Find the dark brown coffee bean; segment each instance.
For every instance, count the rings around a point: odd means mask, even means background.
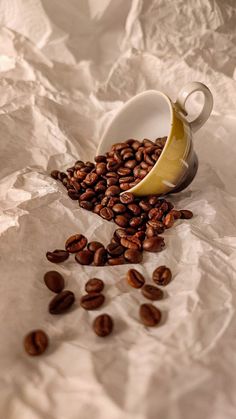
[[[80,160],[76,161],[74,167],[76,168],[74,169],[78,169],[77,170],[82,168],[83,166],[84,168],[84,162]]]
[[[141,145],[141,143],[137,140],[136,140],[132,143],[131,147],[134,148],[132,149],[136,151]]]
[[[151,210],[152,208],[151,204],[148,202],[144,200],[142,200],[139,202],[139,206],[143,209],[143,211],[147,212]]]
[[[140,263],[142,261],[143,257],[142,252],[138,250],[134,249],[129,249],[125,251],[124,256],[126,260],[130,263]]]
[[[127,145],[125,148],[120,151],[120,154],[123,158],[126,153],[130,153],[133,154],[133,152],[132,148],[131,148]]]
[[[101,204],[104,206],[108,206],[108,205],[110,198],[108,196],[104,196],[102,200],[101,199]]]
[[[90,265],[93,261],[94,256],[93,252],[92,252],[88,250],[81,250],[75,255],[75,259],[79,264],[84,265]]]
[[[97,266],[104,266],[106,264],[107,258],[107,252],[105,248],[101,248],[97,249],[94,255],[94,265]]]
[[[113,210],[114,204],[115,206],[118,202],[119,204],[119,197],[114,196],[108,199],[108,202],[107,206]]]
[[[80,207],[89,211],[92,211],[94,207],[94,204],[90,201],[80,201],[79,203]]]
[[[172,274],[170,269],[163,265],[164,266],[160,266],[154,270],[152,277],[153,281],[159,285],[165,286],[168,285],[172,278]]]
[[[100,279],[96,278],[92,278],[88,280],[85,285],[85,291],[88,293],[99,293],[103,290],[104,286],[104,282]]]
[[[148,198],[148,202],[151,203],[149,204],[153,206],[157,204],[158,200],[158,197],[155,195],[149,195]]]
[[[145,251],[154,252],[159,252],[163,249],[165,245],[164,240],[163,238],[159,236],[160,237],[154,236],[156,237],[151,237],[144,240],[143,243],[143,248]]]
[[[146,237],[148,238],[153,237],[158,235],[153,227],[149,226],[146,228]]]
[[[73,179],[70,180],[71,187],[72,185],[74,189],[78,192],[82,189],[81,188],[80,184],[77,180]]]
[[[99,215],[101,210],[103,209],[101,208],[104,208],[102,204],[96,204],[94,207],[93,211],[94,213]]]
[[[160,300],[162,299],[164,294],[162,290],[155,286],[147,284],[145,284],[142,289],[141,291],[144,297],[151,300]]]
[[[142,274],[135,269],[130,269],[127,273],[126,277],[128,284],[134,288],[140,288],[145,284],[145,280]]]
[[[119,195],[120,191],[120,188],[118,186],[114,185],[109,187],[108,187],[107,191],[106,189],[105,195],[109,197],[117,195]]]
[[[51,171],[50,175],[53,179],[57,180],[60,172],[58,170],[54,170],[52,171]]]
[[[169,206],[167,202],[166,201],[162,203],[160,207],[160,211],[161,209],[163,213],[165,213],[169,212]]]
[[[59,172],[58,177],[58,181],[59,179],[62,183],[63,180],[68,178],[67,174],[63,172]]]
[[[143,158],[143,147],[140,147],[135,154],[135,159],[136,157],[137,162],[141,162]]]
[[[106,162],[106,157],[103,155],[98,155],[100,156],[96,156],[94,159],[96,163]]]
[[[118,243],[110,243],[107,247],[107,251],[109,255],[116,257],[116,256],[120,256],[124,253],[124,249],[125,250],[123,246],[119,245]]]
[[[141,225],[143,221],[141,217],[133,217],[130,221],[129,223],[131,227],[136,228]]]
[[[80,201],[89,201],[93,199],[96,195],[94,191],[92,190],[88,190],[86,191],[80,195]]]
[[[78,200],[80,197],[80,193],[74,189],[69,189],[68,192],[67,191],[69,197],[73,200]]]
[[[36,356],[40,355],[44,353],[48,346],[49,342],[48,336],[46,334],[43,330],[38,329],[30,332],[25,336],[24,341],[24,348],[27,354],[31,356]]]
[[[96,165],[92,162],[88,162],[90,161],[86,162],[85,161],[85,166],[91,168],[92,170],[95,166]]]
[[[84,180],[85,183],[90,186],[90,185],[94,185],[98,180],[98,175],[94,172],[90,172],[92,173],[87,174],[86,178]]]
[[[166,229],[167,227],[167,229],[172,227],[174,225],[175,219],[173,215],[174,214],[169,213],[164,217],[163,222],[164,225]]]
[[[51,262],[54,263],[61,263],[68,259],[69,255],[69,252],[64,250],[58,249],[57,249],[52,252],[47,252],[46,255],[47,259]]]
[[[155,140],[155,144],[159,146],[160,148],[164,148],[167,138],[166,136],[164,137],[158,138]]]
[[[128,183],[121,183],[120,186],[121,191],[126,191],[130,189],[130,184]]]
[[[148,213],[148,218],[150,219],[154,219],[158,221],[162,219],[163,214],[163,210],[162,212],[161,208],[152,208]]]
[[[129,236],[125,236],[127,237],[122,237],[120,240],[120,244],[124,247],[129,249],[140,250],[141,250],[142,246],[141,241],[137,238],[139,237]]]
[[[112,178],[108,178],[107,181],[107,185],[108,187],[113,186],[118,184],[119,182],[117,178],[111,177]]]
[[[100,212],[100,216],[106,220],[109,221],[114,217],[114,214],[111,208],[103,207],[105,208],[102,208]]]
[[[92,293],[92,292],[90,293],[85,295],[81,297],[80,302],[80,304],[84,309],[89,310],[94,310],[98,308],[104,303],[105,299],[104,295],[100,293]]]
[[[193,217],[193,213],[189,210],[180,210],[181,214],[181,219],[191,219]]]
[[[104,162],[99,162],[101,163],[97,163],[96,168],[96,172],[98,176],[103,175],[107,172],[106,163]]]
[[[117,171],[118,175],[122,177],[125,176],[129,176],[131,172],[131,169],[127,167],[120,167]]]
[[[65,245],[65,249],[70,253],[76,253],[81,250],[82,250],[86,247],[87,243],[87,238],[81,234],[76,234],[74,235],[69,237],[66,242]]]
[[[132,176],[126,176],[124,177],[120,177],[119,179],[119,183],[122,184],[129,184],[134,181],[134,177]]]
[[[87,247],[89,251],[90,251],[94,253],[95,253],[97,249],[102,248],[104,248],[104,245],[101,243],[97,241],[93,241],[89,243],[88,243]]]
[[[115,223],[121,227],[127,227],[127,226],[129,222],[129,220],[123,215],[117,215],[115,218]]]
[[[47,287],[52,291],[56,293],[58,293],[62,291],[65,285],[63,276],[58,272],[56,271],[49,271],[45,273],[44,277],[44,281]]]
[[[95,185],[94,189],[96,193],[103,192],[107,191],[106,190],[106,186],[105,181],[102,180],[100,181]]]
[[[87,174],[84,172],[82,172],[82,169],[78,169],[80,170],[77,170],[76,174],[76,178],[82,181],[83,180],[86,178]]]
[[[101,337],[105,337],[111,334],[111,333],[113,329],[113,321],[111,317],[107,314],[102,314],[95,318],[95,319],[93,323],[93,329],[97,336]]]
[[[124,204],[118,203],[116,204],[112,207],[113,211],[117,214],[121,214],[125,212],[126,210],[126,206]]]
[[[130,204],[134,202],[134,195],[132,193],[126,192],[124,193],[122,193],[120,197],[120,199],[121,203],[126,204]]]
[[[106,176],[104,177],[109,178],[115,178],[119,179],[119,175],[115,172],[107,172]]]
[[[112,146],[112,150],[120,151],[121,150],[127,148],[127,144],[125,143],[117,143]]]
[[[143,139],[143,142],[142,142],[145,147],[149,147],[154,145],[154,144],[151,140],[147,139]]]
[[[163,222],[157,220],[153,220],[153,219],[149,221],[148,220],[147,226],[151,226],[154,230],[155,231],[155,235],[160,234],[162,234],[164,232],[165,228]]]
[[[147,154],[145,154],[144,157],[144,161],[149,165],[153,166],[155,162],[153,161],[151,157]]]
[[[173,216],[175,220],[177,220],[181,218],[181,212],[177,210],[172,209],[170,212]]]
[[[74,303],[75,299],[74,293],[68,290],[64,290],[55,296],[51,301],[49,305],[49,312],[52,314],[60,314],[68,310],[71,306]]]
[[[128,205],[128,209],[136,216],[140,215],[141,211],[140,207],[137,204],[133,203]]]
[[[117,170],[120,166],[120,162],[116,161],[118,160],[113,159],[112,160],[108,162],[106,166],[108,171],[113,171]]]
[[[161,314],[160,310],[155,307],[154,305],[150,304],[142,304],[140,307],[139,313],[141,321],[145,326],[151,327],[155,326],[159,323],[160,323],[161,318]]]
[[[115,257],[108,259],[108,265],[113,266],[117,265],[121,265],[127,263],[124,257],[125,256],[118,256],[120,257]]]
[[[130,169],[134,169],[136,167],[137,163],[137,161],[133,159],[129,160],[125,161],[125,162],[124,166]]]

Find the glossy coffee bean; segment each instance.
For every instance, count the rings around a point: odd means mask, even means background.
[[[129,211],[130,211],[136,216],[140,215],[141,211],[141,209],[137,204],[133,203],[131,204],[129,204],[128,207]]]
[[[189,210],[180,210],[181,214],[181,217],[179,218],[184,219],[191,219],[193,217],[193,213]]]
[[[101,210],[102,210],[103,206],[102,204],[96,204],[94,207],[93,211],[94,213],[99,215]]]
[[[85,183],[89,186],[94,185],[98,180],[98,175],[96,173],[92,172],[90,173],[88,173],[84,180]]]
[[[74,189],[69,189],[68,192],[68,196],[73,200],[78,200],[80,197],[80,193]]]
[[[61,263],[68,259],[69,255],[69,252],[64,250],[58,249],[57,249],[52,252],[47,252],[46,255],[47,259],[51,262],[54,263]]]
[[[147,284],[145,284],[142,288],[141,292],[145,298],[155,301],[153,300],[160,300],[162,299],[164,294],[162,290],[155,286]]]
[[[117,215],[114,220],[117,225],[124,228],[125,227],[127,227],[129,223],[129,220],[123,215]]]
[[[104,282],[100,279],[96,278],[92,278],[88,280],[85,285],[85,291],[88,293],[99,293],[103,290],[104,286]]]
[[[107,258],[107,252],[105,248],[98,248],[94,254],[94,265],[97,266],[104,266],[106,264]]]
[[[88,243],[87,247],[89,251],[90,251],[94,253],[95,253],[97,249],[102,248],[104,248],[104,245],[101,243],[97,241],[93,241],[89,243]]]
[[[88,190],[86,191],[80,195],[80,201],[91,201],[96,195],[94,191],[92,190]]]
[[[143,248],[145,251],[154,252],[158,252],[162,250],[163,250],[164,246],[165,246],[164,239],[161,237],[154,236],[156,237],[151,237],[144,240],[143,243]]]
[[[169,284],[172,278],[172,274],[170,269],[167,267],[163,265],[164,266],[160,266],[154,270],[152,277],[153,281],[157,284],[160,285],[165,286]]]
[[[164,228],[168,228],[167,229],[172,227],[174,225],[175,219],[173,215],[174,214],[168,213],[165,217],[163,221],[164,226],[166,227]]]
[[[63,276],[58,272],[56,271],[49,271],[45,273],[44,277],[44,281],[47,287],[52,291],[56,293],[58,293],[62,291],[65,285]]]
[[[74,235],[69,237],[66,242],[65,245],[65,249],[70,253],[76,253],[85,248],[87,244],[87,238],[81,234],[76,234]]]
[[[24,344],[24,348],[28,355],[33,356],[38,356],[44,353],[48,346],[49,342],[49,340],[47,334],[42,330],[38,329],[30,332],[25,336],[23,344]]]
[[[120,243],[124,248],[136,250],[141,250],[142,245],[140,239],[139,241],[138,237],[130,236],[125,236],[120,239]]]
[[[79,264],[84,265],[90,265],[93,261],[94,257],[94,253],[88,250],[81,250],[75,255],[75,259]]]
[[[132,193],[126,192],[122,194],[121,194],[120,198],[120,202],[124,204],[132,204],[130,203],[134,202],[134,195]]]
[[[107,263],[109,264],[107,265],[113,266],[118,265],[122,265],[127,263],[126,258],[125,260],[124,256],[121,256],[117,257],[113,257],[109,259],[108,259]]]
[[[94,204],[90,201],[79,201],[79,203],[80,207],[86,210],[91,211],[93,210],[94,206]]]
[[[120,191],[120,188],[118,186],[114,185],[109,187],[108,187],[105,193],[105,195],[109,197],[119,195]]]
[[[89,310],[94,310],[98,308],[104,303],[105,299],[104,295],[100,293],[91,292],[91,293],[85,295],[81,297],[80,302],[80,304],[84,309]]]
[[[125,205],[120,203],[116,203],[112,208],[113,211],[117,214],[121,214],[125,212],[126,211],[126,207]]]
[[[130,220],[129,225],[134,228],[135,228],[139,227],[142,223],[143,221],[141,217],[134,217]]]
[[[127,273],[126,277],[128,284],[134,288],[140,288],[145,284],[145,280],[142,274],[135,269],[130,269]]]
[[[170,212],[173,216],[175,220],[177,220],[181,218],[181,211],[176,210],[172,209]]]
[[[50,175],[53,179],[57,180],[60,172],[58,170],[54,170],[52,171],[51,171]]]
[[[102,208],[100,212],[100,216],[106,220],[109,221],[114,217],[114,214],[111,208],[103,207],[105,208]]]
[[[106,164],[105,162],[101,162],[97,164],[96,167],[96,172],[100,177],[100,175],[104,175],[107,171]]]
[[[68,290],[64,290],[55,296],[51,301],[49,305],[49,312],[52,314],[61,314],[68,310],[71,307],[75,300],[75,297],[73,292]]]
[[[107,251],[109,255],[116,257],[117,256],[121,256],[124,252],[124,247],[117,243],[110,243],[107,247]]]
[[[95,162],[99,163],[102,162],[106,162],[106,156],[102,155],[98,155],[100,156],[97,156],[94,158]]]
[[[97,336],[101,337],[105,337],[111,334],[111,333],[113,329],[113,321],[110,315],[106,314],[102,314],[95,318],[95,319],[93,323],[93,329]]]
[[[148,220],[147,227],[149,226],[153,228],[155,232],[155,235],[160,234],[162,234],[164,232],[165,228],[163,222],[157,220],[153,220],[153,219],[149,221]]]
[[[138,250],[134,249],[127,249],[124,254],[124,258],[130,263],[140,263],[142,261],[143,257],[142,252]]]
[[[146,326],[151,327],[156,326],[161,320],[161,314],[160,310],[153,305],[151,304],[142,304],[140,307],[139,313],[141,322]]]

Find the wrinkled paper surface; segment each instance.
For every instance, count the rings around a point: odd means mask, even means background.
[[[0,72],[1,77],[0,112],[1,137],[0,142],[0,259],[1,275],[0,334],[0,418],[5,419],[221,419],[236,418],[236,385],[235,372],[236,324],[235,315],[236,293],[236,167],[235,163],[236,103],[236,6],[233,0],[166,1],[162,0],[60,0],[2,0],[0,4]],[[79,299],[89,278],[98,277],[105,281],[107,299],[103,310],[114,316],[115,328],[113,336],[106,339],[96,338],[90,326],[98,312],[87,312],[78,306],[63,316],[51,316],[46,309],[52,294],[43,283],[44,272],[55,267],[46,260],[45,251],[63,247],[66,237],[76,232],[84,233],[91,239],[108,242],[115,226],[80,208],[77,203],[67,197],[65,189],[48,175],[53,168],[66,168],[77,159],[92,160],[102,132],[115,111],[129,98],[146,89],[162,90],[174,99],[185,83],[196,80],[206,83],[214,94],[214,110],[209,120],[193,138],[200,163],[198,176],[187,190],[172,198],[178,208],[189,208],[196,214],[191,221],[177,222],[175,227],[165,233],[167,247],[160,255],[145,254],[144,263],[138,268],[150,282],[153,268],[162,264],[170,265],[175,278],[166,289],[166,299],[156,304],[164,313],[161,327],[147,329],[138,322],[138,306],[144,299],[138,290],[132,289],[125,282],[126,267],[81,267],[72,259],[56,267],[66,278],[66,288],[73,290]],[[25,354],[22,345],[22,337],[33,328],[43,328],[50,337],[50,348],[44,356],[33,360]],[[202,97],[194,96],[189,104],[192,111],[198,111]]]

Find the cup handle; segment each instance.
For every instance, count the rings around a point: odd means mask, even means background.
[[[187,112],[185,106],[186,101],[191,94],[197,91],[203,92],[204,96],[204,101],[203,108],[199,116],[195,119],[189,122],[191,128],[193,132],[194,132],[201,128],[204,123],[206,122],[210,115],[213,107],[213,97],[211,92],[206,85],[200,82],[191,82],[184,86],[180,91],[177,98],[176,103],[183,111],[186,116]]]

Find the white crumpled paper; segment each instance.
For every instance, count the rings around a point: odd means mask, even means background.
[[[0,362],[0,419],[234,419],[236,415],[236,386],[235,371],[236,325],[235,314],[236,292],[236,167],[235,163],[236,101],[236,6],[234,0],[174,0],[86,0],[2,0],[0,4],[0,69],[1,73],[0,116],[1,137],[0,144],[1,201],[0,230],[1,301],[0,308],[1,329]],[[44,272],[54,268],[45,258],[45,250],[63,247],[66,238],[77,231],[106,243],[114,230],[115,226],[80,208],[67,197],[65,189],[48,175],[53,168],[66,168],[77,159],[92,159],[102,132],[112,115],[128,98],[145,89],[163,90],[174,99],[184,84],[195,79],[207,83],[214,96],[214,110],[208,122],[195,136],[194,141],[200,164],[198,175],[191,186],[173,199],[178,208],[189,208],[196,214],[191,221],[181,222],[165,234],[167,248],[160,255],[145,254],[144,263],[138,268],[150,282],[154,267],[164,264],[170,266],[174,275],[173,281],[166,289],[166,298],[157,304],[164,314],[161,327],[147,329],[138,320],[138,307],[144,300],[140,292],[125,285],[125,266],[99,268],[78,266],[72,259],[56,268],[66,277],[66,287],[74,292],[79,300],[86,282],[90,277],[101,277],[106,283],[105,292],[107,299],[103,310],[114,316],[115,328],[113,336],[103,339],[96,337],[90,326],[97,312],[88,312],[78,307],[63,316],[52,316],[46,310],[52,294],[43,283]],[[23,352],[22,337],[33,328],[43,328],[50,336],[50,348],[44,356],[33,360]],[[200,99],[196,97],[191,101],[192,109],[199,108]]]

